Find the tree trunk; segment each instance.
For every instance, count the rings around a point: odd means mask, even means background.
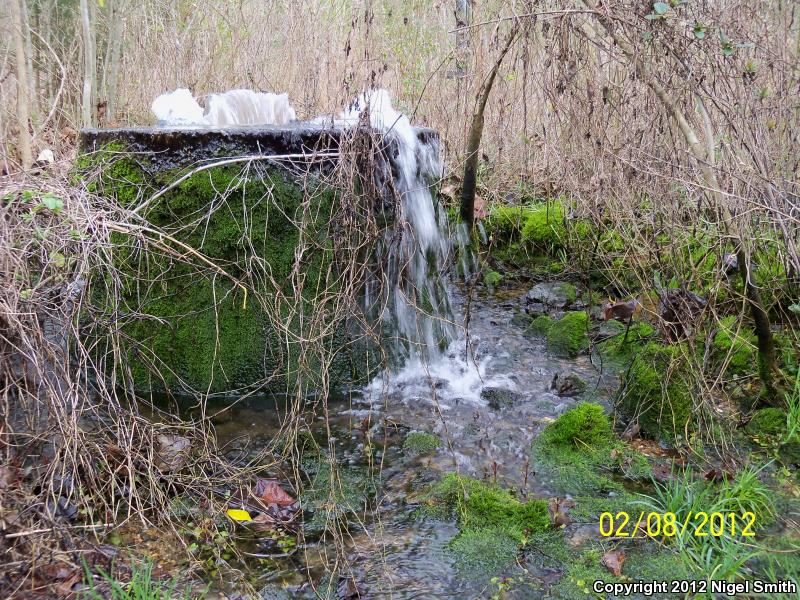
[[[93,91],[95,88],[95,59],[94,42],[92,32],[90,11],[89,9],[88,0],[80,0],[80,11],[82,28],[84,63],[83,83],[82,92],[82,109],[81,114],[82,126],[85,128],[91,127],[93,123],[93,106],[94,100]]]
[[[106,120],[110,125],[115,120],[117,104],[116,98],[119,66],[119,60],[121,52],[122,38],[124,29],[123,25],[125,12],[125,6],[122,2],[118,2],[113,12],[113,21],[111,27],[111,49],[110,64],[107,68],[108,83],[106,91],[107,111],[106,116]]]
[[[474,208],[476,192],[479,150],[484,124],[484,111],[498,71],[504,58],[510,49],[518,31],[518,27],[515,23],[497,60],[478,94],[476,110],[473,117],[468,137],[464,175],[461,196],[460,216],[462,220],[471,231],[474,224]]]
[[[469,30],[465,29],[470,25],[472,11],[470,4],[470,0],[455,0],[455,11],[454,11],[456,23],[456,41],[457,49],[455,55],[455,77],[462,80],[466,75],[467,71],[466,67],[469,50]]]
[[[33,163],[31,145],[29,108],[30,104],[29,93],[29,85],[25,52],[23,23],[24,19],[24,0],[11,0],[11,7],[13,19],[12,34],[15,54],[17,87],[17,115],[19,131],[18,140],[18,150],[22,167],[25,170],[29,169]]]

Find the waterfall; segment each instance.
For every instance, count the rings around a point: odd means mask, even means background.
[[[407,117],[393,108],[389,94],[385,89],[367,91],[357,97],[336,121],[339,126],[351,126],[358,123],[362,111],[368,111],[371,126],[382,133],[386,141],[397,150],[391,159],[396,172],[394,184],[400,199],[399,223],[386,231],[377,250],[377,259],[384,267],[379,279],[370,283],[365,298],[368,312],[374,306],[383,306],[384,335],[388,338],[385,345],[394,366],[417,360],[431,360],[448,347],[455,334],[449,296],[442,273],[447,264],[450,247],[445,214],[437,215],[436,206],[430,187],[441,178],[443,167],[438,139],[422,142]]]
[[[379,265],[366,285],[362,301],[368,317],[380,329],[389,360],[388,368],[366,389],[367,397],[378,397],[382,392],[436,387],[451,396],[479,401],[489,358],[476,359],[454,320],[449,282],[444,274],[449,267],[452,248],[445,212],[434,199],[431,188],[442,176],[443,164],[437,136],[420,136],[407,117],[393,108],[388,91],[376,88],[359,95],[338,117],[324,116],[313,119],[310,124],[340,129],[357,126],[364,112],[368,112],[370,125],[383,136],[392,168],[394,188],[399,197],[398,219],[394,226],[386,229],[375,250],[375,264]],[[285,94],[267,94],[238,90],[208,96],[205,113],[187,89],[160,96],[153,103],[153,111],[163,126],[219,126],[283,124],[296,118]],[[454,233],[460,249],[460,270],[467,275],[475,270],[474,258],[469,252],[469,232],[462,227]]]
[[[221,93],[210,94],[206,100],[207,107],[205,111],[187,88],[182,88],[159,96],[152,102],[151,109],[161,126],[172,127],[195,126],[223,127],[230,126],[271,125],[284,125],[296,119],[296,115],[288,100],[288,94],[262,93],[244,89],[236,89]]]

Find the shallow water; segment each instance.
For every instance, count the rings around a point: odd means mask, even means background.
[[[549,389],[555,374],[575,373],[590,384],[586,394],[603,403],[614,383],[610,376],[601,378],[588,357],[561,359],[546,353],[543,340],[526,334],[519,323],[520,303],[513,295],[505,301],[487,297],[478,297],[471,303],[470,338],[472,358],[466,361],[464,336],[428,369],[412,365],[367,387],[330,400],[328,426],[322,416],[305,416],[318,441],[324,442],[329,425],[338,462],[343,465],[366,466],[369,461],[363,449],[367,436],[374,449],[374,471],[381,481],[377,495],[362,523],[352,526],[344,540],[347,568],[357,583],[363,598],[481,598],[488,582],[459,571],[446,547],[458,532],[455,522],[419,518],[416,498],[445,473],[456,471],[518,490],[521,497],[553,497],[553,482],[534,473],[527,462],[530,443],[547,422],[577,404],[578,398],[560,397]],[[286,413],[285,400],[256,398],[237,402],[216,419],[217,439],[231,451],[255,453],[274,438]],[[325,555],[336,556],[331,542],[315,541],[288,558],[279,558],[266,569],[251,564],[259,586],[269,584],[291,591],[291,597],[314,597],[310,582],[319,583],[324,574]],[[401,449],[407,431],[420,430],[438,434],[445,443],[431,456],[407,457]],[[493,408],[480,396],[482,388],[500,387],[515,391],[518,399],[508,407]],[[463,311],[463,298],[455,294],[455,312]],[[225,406],[221,402],[207,407],[211,415]]]

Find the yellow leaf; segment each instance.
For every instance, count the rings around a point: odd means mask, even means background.
[[[104,8],[105,0],[97,0],[98,2],[98,4],[101,9]]]
[[[252,519],[248,511],[244,510],[234,509],[228,509],[226,513],[232,519],[239,522],[248,521],[252,520]]]

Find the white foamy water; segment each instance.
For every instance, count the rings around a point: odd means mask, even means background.
[[[205,111],[187,88],[182,88],[159,96],[152,102],[151,109],[161,126],[170,127],[197,126],[222,127],[262,125],[284,125],[296,119],[295,111],[290,104],[286,93],[279,94],[258,92],[245,89],[235,89],[222,93],[210,94],[206,100],[207,107]]]
[[[401,225],[386,233],[378,258],[385,259],[385,281],[368,286],[366,300],[385,307],[382,314],[390,338],[392,365],[364,390],[367,401],[377,400],[387,393],[404,398],[429,398],[446,410],[448,398],[481,403],[481,390],[488,385],[503,385],[513,390],[514,383],[504,377],[487,377],[488,356],[477,362],[466,345],[462,329],[456,322],[451,306],[450,291],[446,277],[452,249],[444,210],[438,210],[430,185],[441,178],[443,168],[438,140],[423,144],[407,117],[394,109],[387,90],[372,90],[359,95],[334,123],[342,125],[357,124],[363,111],[368,110],[370,124],[397,145],[395,186],[401,197],[401,220],[411,227]],[[467,263],[471,253],[461,251],[463,273],[469,274],[475,266]],[[469,247],[468,232],[459,231],[468,238],[458,245],[464,250]],[[382,288],[389,297],[380,297]]]
[[[151,109],[162,126],[187,126],[204,124],[204,116],[202,108],[188,89],[183,88],[158,96],[151,105]]]
[[[296,114],[290,104],[286,93],[279,94],[255,92],[245,89],[237,89],[222,93],[209,95],[206,101],[208,108],[205,117],[208,124],[214,126],[261,125],[284,125],[296,119]]]

